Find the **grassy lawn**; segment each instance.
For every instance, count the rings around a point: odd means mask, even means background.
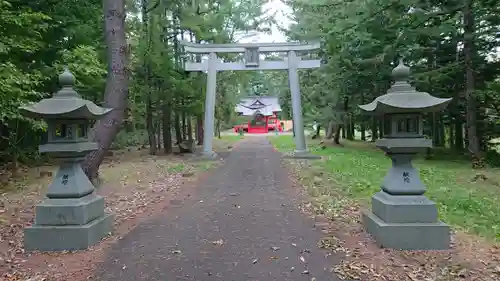
[[[491,239],[500,240],[500,170],[496,169],[472,170],[469,162],[453,161],[425,160],[418,157],[413,163],[420,172],[421,178],[428,188],[426,195],[438,204],[441,219],[456,228]],[[371,144],[362,142],[343,142],[344,147],[336,146],[330,146],[325,149],[320,149],[318,142],[309,140],[308,146],[313,153],[324,156],[323,160],[319,160],[310,162],[309,182],[326,179],[332,183],[321,189],[307,187],[313,196],[320,197],[340,196],[348,200],[352,200],[366,207],[370,204],[370,197],[380,189],[380,185],[390,166],[390,160],[379,150]],[[274,146],[279,150],[284,152],[293,150],[295,145],[292,137],[288,136],[270,137],[270,139]],[[338,200],[329,200],[331,204],[338,204]],[[482,177],[476,177],[479,173]]]

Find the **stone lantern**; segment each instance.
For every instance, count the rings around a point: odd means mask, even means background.
[[[423,137],[423,117],[425,113],[441,111],[447,106],[452,98],[436,98],[425,92],[418,92],[406,81],[410,75],[410,69],[400,60],[399,65],[391,72],[395,82],[385,95],[379,96],[371,103],[358,106],[363,110],[371,114],[383,117],[384,131],[384,138],[377,140],[376,145],[392,159],[392,166],[383,180],[381,191],[372,196],[372,212],[363,212],[363,223],[366,229],[381,247],[408,250],[433,250],[448,249],[450,242],[450,231],[449,226],[438,220],[437,205],[424,195],[426,188],[419,178],[418,172],[412,165],[411,161],[414,156],[432,146],[432,140]]]
[[[104,213],[104,198],[96,194],[93,185],[83,171],[80,165],[82,160],[88,153],[97,149],[99,144],[88,140],[87,132],[92,119],[97,119],[109,113],[111,109],[99,107],[92,102],[84,99],[72,88],[76,78],[66,69],[59,77],[59,82],[62,87],[52,98],[44,99],[37,103],[20,108],[23,114],[32,118],[45,120],[48,126],[48,140],[46,144],[40,145],[39,151],[59,160],[60,167],[48,189],[45,200],[36,206],[35,213],[35,223],[24,230],[24,246],[27,251],[37,250],[43,251],[81,250],[85,249],[98,242],[111,231],[112,223],[112,216]]]

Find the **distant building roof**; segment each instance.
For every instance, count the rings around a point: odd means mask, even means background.
[[[282,112],[279,102],[278,97],[264,96],[254,96],[252,97],[248,97],[241,99],[239,103],[235,106],[235,111],[245,116],[250,116],[259,113],[265,116],[270,116],[274,114],[274,112]]]

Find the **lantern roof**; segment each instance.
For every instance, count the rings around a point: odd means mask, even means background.
[[[386,94],[378,97],[370,103],[363,105],[359,105],[359,108],[373,114],[409,113],[436,112],[444,109],[453,98],[438,98],[431,95],[429,93],[416,91],[407,81],[411,73],[409,67],[404,64],[402,59],[400,59],[398,66],[393,69],[392,76],[395,82],[391,87]]]
[[[108,113],[113,109],[109,108],[104,108],[97,105],[91,101],[83,99],[73,88],[76,80],[72,73],[67,68],[63,73],[59,75],[59,83],[62,88],[50,98],[43,99],[36,103],[21,107],[21,112],[27,116],[34,118],[51,119],[96,119]]]

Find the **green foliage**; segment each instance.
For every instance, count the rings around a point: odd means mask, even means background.
[[[102,99],[102,95],[105,85],[107,72],[105,64],[99,57],[99,53],[95,47],[86,45],[82,45],[70,50],[64,49],[59,52],[61,58],[60,61],[56,62],[56,68],[59,74],[66,65],[76,78],[77,77],[76,86],[79,94],[86,98],[95,102],[100,102]]]
[[[148,141],[147,134],[146,130],[137,129],[132,132],[127,132],[124,130],[120,131],[115,139],[111,148],[112,149],[119,149],[131,147],[141,147],[146,146],[148,145]]]
[[[447,138],[446,146],[464,150],[463,129],[457,130],[466,118],[466,114],[477,114],[472,110],[465,110],[465,101],[463,93],[465,89],[464,72],[465,67],[472,67],[475,75],[474,91],[472,95],[478,99],[478,137],[483,144],[489,139],[499,137],[499,132],[492,124],[493,120],[482,115],[480,109],[488,108],[497,115],[498,98],[496,98],[495,81],[499,75],[498,60],[491,59],[497,52],[498,42],[495,38],[498,31],[499,12],[491,8],[491,1],[474,1],[473,14],[477,31],[472,39],[475,47],[472,51],[473,63],[469,66],[464,65],[464,38],[472,37],[463,33],[463,2],[424,1],[414,0],[401,1],[383,0],[326,1],[322,0],[313,1],[287,0],[286,2],[293,10],[292,18],[295,22],[285,31],[291,40],[321,40],[322,46],[319,55],[325,63],[320,69],[304,71],[301,77],[301,85],[304,113],[308,120],[320,120],[325,124],[329,121],[346,125],[345,113],[351,113],[358,128],[371,126],[373,130],[378,128],[366,121],[370,120],[362,116],[356,105],[367,103],[386,92],[391,83],[390,72],[399,57],[403,57],[412,68],[413,74],[412,84],[419,90],[429,92],[436,97],[453,97],[454,101],[440,117],[444,120],[440,125],[429,119],[427,129],[434,138],[436,145],[443,146]],[[448,128],[440,130],[452,133],[449,137],[442,136],[436,131],[439,126]],[[286,107],[289,103],[288,96],[284,94],[282,102]],[[286,88],[286,80],[279,86]]]
[[[47,97],[58,90],[57,76],[67,65],[77,79],[77,91],[85,98],[101,104],[108,71],[105,55],[102,0],[67,0],[47,2],[21,0],[17,1],[0,0],[0,83],[0,154],[2,161],[29,161],[37,156],[37,147],[45,138],[45,123],[20,116],[19,106]],[[240,31],[265,30],[272,19],[264,17],[261,7],[267,0],[254,1],[248,0],[241,1],[225,0],[211,1],[197,0],[195,4],[182,1],[159,2],[143,0],[131,0],[126,3],[127,13],[126,30],[131,52],[129,54],[131,76],[127,118],[125,122],[125,131],[119,134],[113,143],[112,148],[147,144],[149,134],[160,140],[161,130],[169,130],[179,125],[165,121],[165,115],[182,114],[187,120],[203,114],[204,96],[206,80],[203,73],[186,74],[182,69],[182,60],[186,58],[179,45],[179,38],[201,42],[233,42]],[[217,117],[225,128],[234,114],[234,106],[238,99],[238,86],[230,81],[243,79],[249,74],[239,73],[225,73],[220,76],[218,88]]]

